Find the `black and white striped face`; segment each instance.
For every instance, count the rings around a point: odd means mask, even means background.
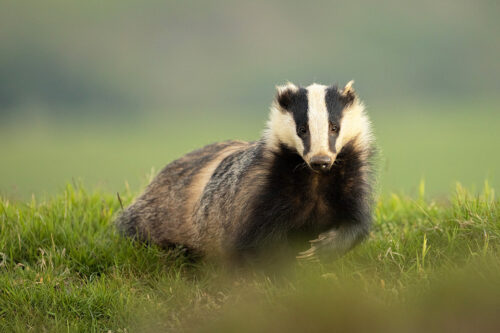
[[[364,113],[363,106],[354,93],[351,80],[342,91],[333,86],[327,86],[316,84],[311,85],[305,88],[289,84],[279,87],[276,99],[271,110],[271,115],[269,123],[270,139],[272,145],[284,144],[290,148],[294,148],[309,166],[314,171],[328,172],[334,163],[337,156],[344,144],[352,140],[357,140],[360,145],[365,140],[370,140],[370,125],[368,119]]]

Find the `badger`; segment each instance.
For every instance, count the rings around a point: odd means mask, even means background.
[[[274,251],[290,254],[299,259],[337,258],[352,248],[368,235],[372,219],[373,193],[373,170],[374,142],[369,119],[351,81],[343,88],[314,84],[304,87],[289,83],[277,87],[276,96],[271,106],[269,119],[260,139],[254,142],[230,141],[211,144],[189,153],[167,165],[154,179],[145,190],[117,219],[117,226],[123,234],[164,247],[181,246],[204,257],[238,260],[271,256]]]

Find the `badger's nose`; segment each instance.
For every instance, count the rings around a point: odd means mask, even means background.
[[[330,157],[326,155],[316,155],[318,156],[313,156],[310,161],[310,165],[312,169],[316,171],[320,171],[324,172],[329,170],[331,167],[333,162],[331,157]]]

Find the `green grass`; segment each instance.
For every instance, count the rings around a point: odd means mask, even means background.
[[[500,320],[496,314],[500,307],[500,206],[491,188],[486,186],[480,195],[471,194],[459,186],[454,194],[437,201],[425,198],[423,183],[418,197],[412,198],[394,194],[382,196],[376,208],[376,221],[369,239],[342,259],[332,263],[293,264],[278,272],[248,271],[234,272],[212,263],[192,262],[178,250],[166,252],[154,247],[135,243],[116,234],[111,221],[121,207],[114,194],[94,191],[88,192],[80,186],[67,186],[60,194],[43,200],[15,201],[0,199],[0,331],[101,331],[124,332],[168,330],[231,331],[267,331],[286,330],[295,331],[344,330],[348,328],[358,330],[400,331],[489,330],[500,327]],[[131,202],[133,193],[121,193],[125,204]]]

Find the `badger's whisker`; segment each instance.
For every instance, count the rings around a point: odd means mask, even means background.
[[[293,170],[292,172],[294,172],[298,170],[299,169],[303,169],[307,167],[307,163],[306,162],[302,162],[302,163],[297,164]]]

